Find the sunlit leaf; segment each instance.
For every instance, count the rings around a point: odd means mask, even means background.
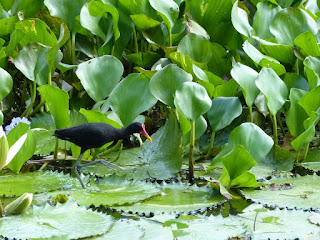
[[[296,45],[300,48],[301,53],[305,56],[319,57],[320,55],[320,48],[319,48],[315,34],[311,31],[306,31],[295,38],[294,43]]]
[[[11,75],[5,70],[0,67],[0,83],[1,87],[0,90],[0,101],[1,101],[9,94],[11,90],[13,85],[13,81]]]
[[[231,17],[233,25],[236,30],[243,35],[247,37],[251,36],[251,33],[253,29],[250,25],[247,13],[242,9],[238,7],[238,0],[236,0],[232,8]]]
[[[304,61],[303,63],[305,67],[305,70],[307,77],[309,83],[310,89],[314,89],[316,87],[320,85],[320,66],[319,68],[320,61],[318,58],[310,56],[308,56]]]
[[[177,4],[172,0],[149,0],[150,4],[160,15],[164,21],[169,30],[170,32],[172,28],[179,15],[179,8]]]

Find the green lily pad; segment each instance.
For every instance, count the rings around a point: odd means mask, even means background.
[[[272,211],[262,207],[261,205],[256,205],[254,204],[245,209],[246,212],[240,215],[248,229],[248,231],[253,239],[313,239],[312,236],[319,236],[320,232],[320,228],[317,226],[309,222],[308,218],[312,215],[310,212],[290,210],[282,210],[276,209]]]
[[[52,207],[48,204],[42,207],[33,206],[26,214],[17,216],[11,216],[0,218],[0,231],[2,236],[13,239],[46,239],[50,238],[75,239],[100,235],[107,232],[110,228],[113,222],[112,217],[101,213],[91,211],[74,203],[67,203],[63,205],[58,204],[57,206]]]
[[[312,175],[302,176],[297,175],[296,177],[292,177],[272,178],[271,180],[261,183],[262,185],[259,190],[242,190],[242,192],[247,199],[251,199],[253,201],[269,205],[270,206],[274,206],[291,208],[314,209],[319,208],[319,194],[320,188],[319,183],[320,177],[316,175]]]
[[[6,174],[0,175],[0,184],[1,186],[0,191],[0,195],[13,196],[19,196],[26,192],[31,193],[38,193],[47,192],[60,189],[66,188],[70,188],[73,186],[80,186],[77,179],[72,178],[68,175],[62,173],[54,172],[29,172],[22,174]]]
[[[95,190],[93,192],[90,188],[89,190],[80,189],[72,191],[63,191],[55,192],[49,195],[54,197],[59,194],[66,195],[69,201],[76,201],[80,205],[88,206],[93,205],[98,206],[102,205],[107,206],[113,206],[118,205],[131,204],[151,197],[159,194],[160,190],[156,185],[138,180],[129,181],[122,177],[116,177],[106,177],[99,180],[97,184],[90,187]]]
[[[162,194],[155,197],[151,199],[129,206],[125,206],[115,207],[117,209],[129,212],[129,211],[142,213],[143,212],[147,213],[151,212],[155,213],[160,212],[186,212],[194,210],[203,209],[207,207],[211,207],[216,205],[220,203],[226,199],[219,194],[213,193],[211,189],[207,187],[198,187],[194,185],[190,186],[182,183],[174,183],[168,184],[164,183],[161,187],[163,192]]]

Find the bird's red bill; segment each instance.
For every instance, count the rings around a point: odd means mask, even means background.
[[[145,125],[143,123],[142,125],[142,129],[144,129],[140,131],[140,136],[142,136],[142,135],[146,137],[151,143],[152,141],[152,140],[148,133],[147,133],[145,129]]]

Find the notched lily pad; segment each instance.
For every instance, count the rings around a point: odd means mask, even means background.
[[[69,189],[75,186],[80,186],[78,180],[71,177],[62,173],[48,171],[46,172],[32,172],[20,174],[5,174],[0,176],[0,195],[13,196],[19,196],[26,192],[31,193],[39,193],[62,189]]]
[[[314,174],[314,175],[301,176],[291,177],[273,178],[270,180],[262,183],[260,190],[252,190],[246,189],[242,190],[243,195],[244,193],[245,198],[253,200],[255,202],[266,204],[270,206],[293,208],[304,209],[315,209],[319,208],[319,198],[320,184],[319,186],[320,177]]]
[[[48,195],[54,198],[59,194],[66,195],[69,201],[76,201],[80,205],[88,206],[93,205],[98,206],[102,205],[107,206],[130,204],[143,200],[147,199],[160,193],[160,188],[155,185],[156,184],[148,183],[138,180],[134,180],[132,181],[126,180],[122,177],[113,176],[111,177],[106,177],[101,179],[97,184],[92,186],[91,189],[86,190],[82,189],[76,189],[72,191],[58,191]]]
[[[204,187],[191,186],[181,183],[174,183],[168,184],[164,183],[162,186],[162,194],[148,200],[129,206],[124,206],[116,207],[116,209],[122,210],[128,212],[137,212],[141,213],[143,212],[147,213],[154,212],[152,213],[165,212],[186,212],[194,210],[202,209],[216,205],[220,203],[226,199],[219,194],[213,192],[210,188]]]
[[[106,233],[112,225],[113,221],[112,217],[101,213],[91,211],[74,203],[67,203],[63,205],[58,204],[57,206],[53,207],[46,205],[42,207],[33,206],[26,214],[17,216],[11,216],[0,218],[0,228],[1,236],[11,239],[41,239],[47,238],[66,239],[75,239],[100,235]]]

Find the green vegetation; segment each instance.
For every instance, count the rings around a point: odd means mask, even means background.
[[[214,0],[0,0],[0,125],[0,232],[0,239],[80,239],[172,239],[302,239],[318,237],[320,233],[319,195],[320,155],[318,137],[320,114],[320,2],[315,0]],[[113,143],[85,152],[83,159],[87,162],[97,159],[105,159],[125,169],[109,169],[103,166],[90,166],[83,168],[81,177],[89,189],[83,189],[71,170],[72,163],[80,154],[80,148],[72,143],[59,140],[52,136],[55,130],[75,126],[89,122],[104,122],[116,128],[126,127],[135,121],[144,122],[153,142],[144,141],[139,137]]]

